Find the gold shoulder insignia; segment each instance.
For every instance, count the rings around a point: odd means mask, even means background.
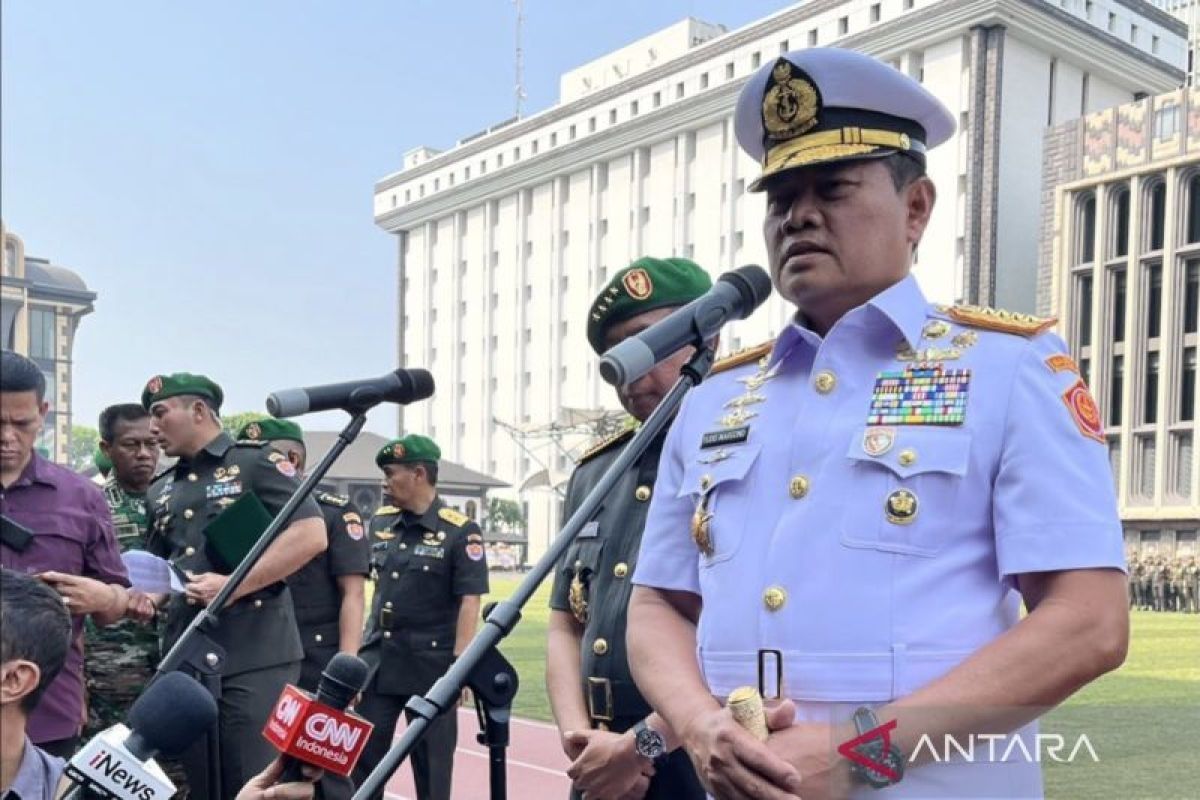
[[[450,507],[444,507],[438,511],[438,516],[442,519],[457,527],[463,527],[471,520],[468,516]]]
[[[380,516],[393,515],[401,513],[403,509],[390,505],[384,505],[377,508],[373,514],[373,516]]]
[[[1031,337],[1041,334],[1055,325],[1058,318],[1043,318],[1028,314],[972,305],[957,305],[955,306],[939,306],[938,310],[945,314],[954,321],[968,326]]]
[[[346,507],[349,503],[349,498],[343,495],[327,492],[317,492],[317,501],[339,507]]]
[[[593,458],[608,450],[632,436],[637,428],[630,426],[616,433],[603,438],[596,442],[586,451],[582,455],[579,460],[577,465],[581,465]]]
[[[760,359],[770,354],[774,344],[774,338],[758,345],[740,350],[716,361],[710,370],[709,375],[714,375]]]

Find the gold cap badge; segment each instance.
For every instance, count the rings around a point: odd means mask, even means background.
[[[820,104],[820,96],[814,84],[790,62],[780,57],[773,69],[762,104],[763,125],[769,139],[776,142],[787,140],[803,134],[812,129],[818,122],[817,115]]]

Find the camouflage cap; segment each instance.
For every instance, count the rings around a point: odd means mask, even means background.
[[[155,375],[147,383],[141,395],[142,406],[148,411],[155,402],[179,395],[194,395],[203,397],[210,401],[215,410],[219,411],[224,398],[222,388],[206,376],[182,372],[168,375]]]
[[[303,434],[300,426],[289,420],[267,418],[246,423],[238,431],[235,438],[239,440],[262,441],[291,440],[303,443]]]
[[[704,294],[713,285],[710,277],[696,262],[683,258],[665,258],[643,257],[616,273],[592,304],[587,321],[587,338],[597,355],[605,351],[605,336],[610,327],[645,312],[665,307],[682,306]]]
[[[375,458],[377,466],[382,467],[387,464],[401,464],[419,462],[438,462],[441,456],[441,451],[434,441],[427,437],[415,434],[410,435],[390,441],[380,449]]]

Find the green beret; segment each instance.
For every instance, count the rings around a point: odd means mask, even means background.
[[[377,466],[382,467],[387,464],[400,464],[418,462],[430,462],[437,463],[441,456],[441,451],[433,440],[421,435],[412,434],[405,437],[393,440],[384,445],[377,454],[375,460]]]
[[[194,395],[207,398],[218,412],[223,401],[223,392],[220,386],[206,376],[187,373],[174,373],[169,375],[156,375],[148,381],[142,393],[141,399],[143,407],[148,411],[155,402],[179,395]]]
[[[264,441],[290,440],[304,443],[302,429],[295,423],[289,420],[267,418],[244,424],[238,431],[235,438],[239,440]]]
[[[659,259],[650,257],[643,257],[624,269],[616,273],[592,304],[588,314],[587,337],[596,354],[605,352],[605,336],[610,327],[645,312],[666,307],[682,306],[703,295],[713,285],[710,276],[693,261],[682,258]]]
[[[113,465],[111,460],[104,452],[101,448],[97,446],[94,451],[93,456],[93,461],[100,474],[106,477],[112,469]]]

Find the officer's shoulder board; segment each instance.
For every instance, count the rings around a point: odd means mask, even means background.
[[[621,443],[633,435],[635,431],[635,427],[628,427],[618,432],[603,438],[593,444],[588,450],[583,453],[578,462],[581,465],[604,452]]]
[[[710,369],[709,375],[714,375],[761,359],[770,353],[774,345],[774,338],[755,346],[739,350],[716,361]]]
[[[439,518],[457,527],[463,527],[472,520],[468,516],[450,507],[443,507],[438,512]]]
[[[1058,322],[1056,317],[1040,317],[1024,313],[973,305],[965,305],[945,306],[935,306],[937,311],[951,320],[964,326],[1018,335],[1031,338],[1051,329]]]
[[[399,514],[403,511],[398,507],[391,505],[382,505],[373,512],[373,516],[383,516]]]
[[[337,507],[346,507],[349,503],[349,498],[343,495],[321,491],[315,493],[318,502]]]

